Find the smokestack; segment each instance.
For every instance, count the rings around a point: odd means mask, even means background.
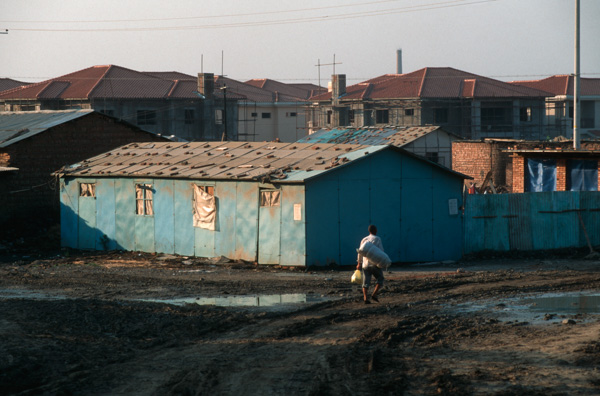
[[[345,94],[346,92],[346,75],[344,74],[335,74],[333,75],[332,76],[332,99],[333,99],[335,103],[339,98],[341,96]]]
[[[214,73],[198,73],[198,92],[202,95],[207,99],[211,99],[213,97],[214,87]]]
[[[398,49],[397,52],[397,68],[396,73],[398,74],[402,74],[402,49]]]

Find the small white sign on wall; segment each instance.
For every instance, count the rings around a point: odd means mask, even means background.
[[[449,199],[448,203],[449,207],[449,215],[458,215],[458,200],[456,199]]]
[[[302,219],[302,215],[301,204],[294,204],[294,221],[301,221]]]

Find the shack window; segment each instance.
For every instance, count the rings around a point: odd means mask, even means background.
[[[95,197],[95,183],[80,183],[80,197]]]
[[[567,189],[570,191],[598,191],[598,160],[580,160],[568,160],[567,164],[568,180],[567,179],[568,184]]]
[[[136,184],[136,215],[146,215],[150,216],[154,215],[153,208],[153,192],[151,184]]]
[[[214,186],[203,186],[194,184],[193,187],[194,191],[193,198],[193,226],[196,227],[215,231],[216,215],[216,200],[214,196]]]
[[[280,204],[280,190],[262,190],[260,193],[260,207],[279,206]]]
[[[527,171],[526,192],[533,192],[556,191],[556,160],[548,159],[535,159],[529,158],[527,161]]]

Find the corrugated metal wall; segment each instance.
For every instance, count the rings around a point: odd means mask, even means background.
[[[465,254],[488,250],[498,251],[521,250],[541,250],[572,247],[587,247],[584,226],[593,246],[600,245],[600,192],[543,192],[516,194],[482,195],[468,195],[465,202],[464,237]]]
[[[458,207],[462,205],[462,180],[414,158],[391,152],[385,152],[353,163],[352,167],[344,168],[315,180],[309,180],[306,185],[307,215],[307,265],[326,265],[333,262],[343,266],[356,264],[356,249],[362,238],[368,234],[367,228],[369,224],[376,224],[385,249],[393,262],[416,262],[459,259],[462,254],[462,220],[460,214],[450,215],[448,201],[455,198]]]
[[[214,186],[217,210],[215,231],[194,227],[192,219],[193,181],[158,179],[124,179],[63,179],[61,183],[61,234],[63,246],[84,249],[108,250],[116,249],[209,257],[224,256],[233,259],[256,260],[258,254],[260,264],[305,265],[305,243],[304,186],[292,185],[281,185],[281,206],[259,208],[259,184],[251,182],[216,181],[198,182],[198,184]],[[138,183],[152,185],[154,214],[150,216],[135,215],[135,187]],[[96,197],[79,197],[79,183],[96,183]],[[270,219],[266,214],[272,212]]]

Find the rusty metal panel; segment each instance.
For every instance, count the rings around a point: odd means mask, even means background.
[[[250,261],[257,261],[258,223],[258,186],[256,183],[242,182],[236,183],[236,208],[235,231],[235,254],[232,258]]]
[[[258,264],[280,264],[281,233],[281,204],[274,206],[259,206],[258,246]]]

